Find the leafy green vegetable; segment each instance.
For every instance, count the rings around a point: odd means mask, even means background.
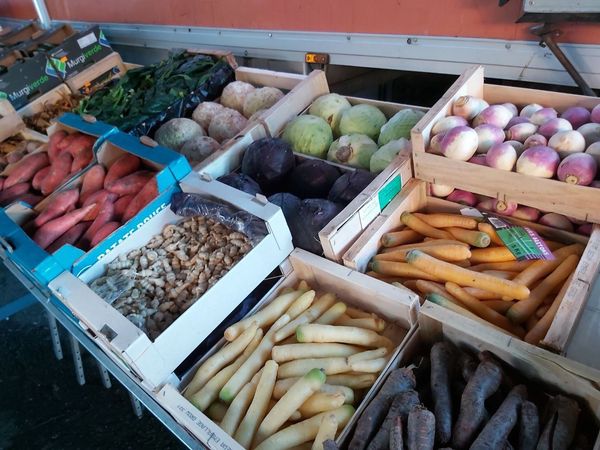
[[[176,102],[182,99],[202,86],[207,81],[215,67],[223,62],[215,58],[205,55],[190,54],[182,51],[174,54],[156,64],[130,70],[114,85],[99,90],[79,104],[76,112],[90,114],[98,119],[116,126],[123,130],[129,130],[144,121],[164,111]]]

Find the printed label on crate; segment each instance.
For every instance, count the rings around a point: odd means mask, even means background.
[[[402,180],[401,175],[398,174],[389,181],[378,193],[378,197],[380,210],[383,210],[391,201],[401,190],[402,186]]]
[[[517,260],[534,260],[538,259],[547,260],[551,260],[555,258],[551,251],[541,237],[535,231],[528,227],[517,226],[502,218],[482,211],[483,218],[494,227],[498,235]]]

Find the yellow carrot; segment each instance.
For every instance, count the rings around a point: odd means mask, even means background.
[[[527,320],[524,325],[525,325],[525,330],[528,332],[534,328],[537,323],[539,319],[537,318],[535,314],[532,314]]]
[[[414,214],[404,211],[401,216],[401,220],[403,224],[420,234],[426,236],[439,239],[452,239],[452,235],[447,232],[433,227],[429,225],[414,215]]]
[[[389,276],[395,276],[409,278],[423,279],[433,281],[439,281],[439,279],[429,273],[414,267],[413,265],[407,263],[403,263],[387,261],[372,261],[370,264],[370,268],[377,273]]]
[[[526,342],[536,345],[542,340],[548,331],[560,306],[565,296],[573,276],[572,274],[565,282],[559,293],[549,308],[544,315],[531,330],[529,330],[525,337]]]
[[[390,276],[386,276],[378,273],[374,271],[367,271],[366,274],[374,278],[390,283],[396,282],[400,282],[406,281],[402,278]]]
[[[423,235],[422,235],[411,229],[407,229],[401,231],[385,233],[381,238],[381,242],[384,247],[392,247],[404,244],[407,244],[419,242],[423,240]]]
[[[416,280],[415,285],[416,289],[424,296],[432,293],[440,295],[444,297],[448,300],[455,303],[459,303],[445,288],[443,284],[425,280]]]
[[[422,242],[411,244],[400,245],[398,246],[380,249],[380,253],[385,253],[394,252],[402,250],[407,250],[419,248],[435,246],[442,245],[460,245],[469,248],[468,244],[462,242],[457,240],[451,239],[440,239],[426,238],[425,242]]]
[[[525,333],[521,328],[511,323],[507,318],[490,308],[474,297],[469,294],[457,284],[448,281],[445,286],[447,291],[451,293],[456,298],[463,303],[465,307],[478,316],[487,321],[519,337],[523,337]]]
[[[504,243],[500,238],[491,224],[485,222],[481,222],[479,223],[478,224],[478,230],[487,234],[490,238],[493,244],[497,245],[498,246],[504,246]]]
[[[421,247],[420,249],[427,254],[446,261],[461,261],[470,258],[471,254],[470,250],[466,246],[451,244],[444,245],[437,245]],[[405,262],[406,254],[412,249],[405,249],[386,253],[382,253],[375,255],[374,260]]]
[[[446,230],[451,233],[454,238],[458,240],[466,243],[472,246],[482,248],[489,247],[491,240],[489,235],[483,232],[470,230],[465,229],[456,227],[451,227]]]
[[[408,253],[407,259],[408,263],[438,279],[455,283],[464,286],[476,287],[503,295],[513,295],[518,299],[526,299],[529,295],[529,289],[525,286],[517,284],[509,280],[505,280],[454,265],[434,258],[418,250],[414,250]]]
[[[431,214],[415,213],[414,215],[430,226],[437,228],[443,228],[456,227],[473,230],[477,229],[477,221],[471,217],[465,216],[458,214],[436,213]]]
[[[499,300],[501,296],[499,294],[482,289],[478,288],[470,287],[463,288],[471,295],[475,297],[480,300]]]
[[[520,324],[525,322],[537,309],[552,290],[566,280],[575,269],[580,258],[576,255],[570,255],[549,275],[533,290],[528,298],[519,302],[511,307],[507,313],[507,317],[514,323]]]
[[[466,260],[456,261],[453,262],[453,264],[454,264],[461,267],[470,267],[471,265],[470,261],[467,258]]]
[[[510,271],[519,272],[525,269],[531,265],[535,261],[509,261],[507,262],[484,263],[471,266],[471,270],[478,271],[495,270]]]
[[[536,310],[535,315],[538,319],[542,318],[549,309],[550,309],[551,305],[552,304],[544,304],[541,306]]]
[[[504,247],[488,247],[490,248],[476,249],[471,251],[472,255],[470,259],[471,263],[474,264],[497,262],[515,261],[517,259],[508,248]]]
[[[423,280],[417,280],[411,279],[413,280],[407,280],[402,283],[401,283],[404,287],[413,291],[417,291],[418,290],[417,286],[417,282]]]
[[[512,306],[513,302],[508,302],[500,300],[485,300],[487,301],[482,301],[483,304],[499,313],[503,314]],[[470,288],[465,288],[466,291]]]
[[[484,273],[505,279],[513,280],[513,282],[517,274],[517,272],[510,271],[492,270],[485,270],[481,272]]]

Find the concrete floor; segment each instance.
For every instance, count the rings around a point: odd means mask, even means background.
[[[66,332],[62,329],[61,336],[63,345],[64,357],[61,361],[56,360],[52,351],[46,317],[41,306],[37,304],[4,321],[0,321],[0,444],[0,450],[17,449],[63,450],[78,449],[108,449],[115,450],[138,449],[184,449],[183,445],[159,422],[146,410],[140,420],[133,413],[127,391],[113,378],[113,388],[107,390],[102,386],[94,359],[84,351],[84,361],[86,384],[80,387],[76,381]],[[0,306],[27,293],[22,286],[0,263]]]

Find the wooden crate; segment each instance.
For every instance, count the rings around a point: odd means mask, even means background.
[[[40,142],[40,146],[48,141],[48,136],[42,134],[27,128],[21,118],[14,109],[11,103],[7,100],[0,100],[0,142],[20,132],[25,139],[36,140]]]
[[[362,232],[376,217],[412,176],[411,162],[409,155],[399,154],[389,166],[376,176],[374,180],[350,203],[319,232],[319,238],[326,258],[340,262],[344,253]],[[252,142],[263,137],[280,135],[286,123],[297,115],[305,113],[314,100],[320,96],[328,93],[328,86],[321,83],[326,79],[321,73],[312,72],[308,79],[314,76],[314,81],[305,86],[307,93],[290,97],[287,102],[285,115],[275,116],[274,112],[269,112],[277,122],[276,126],[255,128],[208,158],[194,169],[200,172],[208,174],[214,178],[236,170],[240,167],[245,148]],[[402,109],[411,108],[424,111],[428,108],[352,97],[346,97],[351,104],[369,104],[377,107],[389,118]],[[351,167],[339,165],[345,170],[355,170]],[[297,154],[301,158],[312,158],[306,155]]]
[[[128,71],[118,52],[113,52],[88,68],[66,80],[65,84],[67,85],[73,94],[82,95],[89,95],[93,90],[98,88],[105,84],[115,77],[120,77]]]
[[[556,352],[563,353],[590,296],[590,292],[600,269],[600,225],[595,225],[590,238],[537,224],[511,218],[510,220],[519,225],[525,225],[535,230],[542,235],[554,240],[568,243],[575,242],[584,243],[586,247],[552,325],[541,344]],[[457,213],[465,206],[428,196],[426,183],[420,180],[412,179],[399,195],[357,240],[343,258],[344,264],[348,267],[364,272],[370,259],[378,252],[382,235],[399,227],[401,212],[408,211],[445,212]]]
[[[388,363],[388,367],[403,348],[403,344],[415,330],[416,314],[418,299],[415,295],[398,296],[396,290],[391,286],[381,286],[368,276],[353,271],[349,271],[341,266],[300,249],[295,249],[281,267],[284,275],[248,315],[253,314],[277,296],[276,292],[285,287],[297,286],[300,280],[305,280],[319,295],[328,292],[335,293],[339,299],[350,305],[372,312],[386,319],[390,325],[384,334],[391,338],[397,347]],[[227,342],[223,339],[202,358],[180,379],[174,376],[155,395],[158,402],[178,421],[206,446],[212,450],[228,449],[241,450],[243,449],[215,423],[186,400],[180,392],[187,385],[202,362],[221,348]],[[378,388],[389,368],[385,368],[379,376],[376,382],[365,396],[346,429],[352,428],[355,420]],[[346,434],[343,430],[337,442],[340,442]]]
[[[451,114],[451,108],[454,100],[463,95],[470,95],[483,98],[490,104],[510,102],[520,107],[530,103],[538,103],[546,107],[552,107],[561,112],[571,106],[583,106],[589,109],[600,103],[599,98],[529,89],[484,84],[484,70],[481,65],[469,69],[463,73],[446,93],[412,130],[413,158],[415,177],[430,182],[454,187],[493,197],[503,201],[511,201],[537,208],[543,211],[559,213],[589,222],[600,223],[600,189],[585,186],[573,185],[556,180],[539,178],[451,159],[426,152],[429,142],[432,127],[440,119]]]
[[[305,109],[319,96],[329,92],[326,78],[323,71],[313,71],[308,76],[267,70],[243,67],[238,67],[235,71],[236,80],[247,82],[256,86],[268,86],[290,91],[284,97],[259,117],[257,121],[250,122],[238,135],[226,143],[218,150],[194,167],[195,171],[208,174],[215,178],[235,170],[240,166],[245,148],[253,141],[269,135],[274,135],[282,129],[284,125],[301,111]]]
[[[396,367],[404,367],[412,363],[417,355],[422,355],[432,344],[441,340],[450,341],[460,348],[475,353],[486,350],[491,352],[500,360],[518,371],[529,384],[539,386],[551,394],[562,393],[574,397],[593,415],[596,426],[600,423],[600,391],[598,387],[600,372],[539,348],[527,345],[505,334],[492,330],[457,313],[429,302],[425,302],[420,311],[418,328],[407,340],[394,365]],[[600,449],[600,434],[595,438],[594,449]]]
[[[72,96],[71,91],[67,85],[63,83],[57,86],[48,92],[42,95],[17,111],[18,115],[22,118],[31,116],[43,110],[45,104],[53,104],[61,99],[65,96]]]

